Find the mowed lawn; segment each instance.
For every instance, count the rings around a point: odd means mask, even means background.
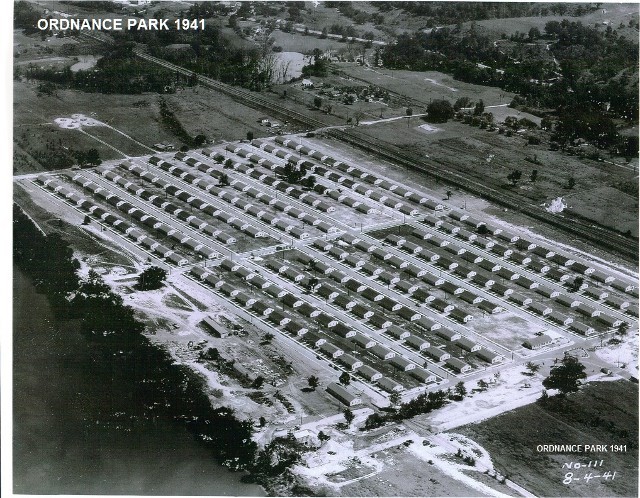
[[[496,469],[537,496],[638,496],[638,389],[635,383],[620,381],[588,383],[579,393],[573,394],[564,399],[552,398],[545,404],[536,403],[519,408],[483,422],[459,428],[457,431],[470,437],[489,451]],[[543,444],[601,444],[609,446],[609,452],[572,454],[537,452],[537,446]],[[571,469],[574,480],[569,484],[562,484],[570,470],[562,465],[571,462],[587,463],[603,460],[602,465],[595,468]],[[616,472],[615,478],[601,478],[584,479],[585,474],[601,475]],[[611,444],[626,445],[626,452],[610,452]]]

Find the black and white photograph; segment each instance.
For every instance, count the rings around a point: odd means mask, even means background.
[[[639,44],[640,4],[606,2],[21,0],[4,4],[6,75],[5,161],[14,167],[6,184],[5,240],[12,268],[6,275],[7,324],[2,346],[2,495],[440,497],[638,497]]]

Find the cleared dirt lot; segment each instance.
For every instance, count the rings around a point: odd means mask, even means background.
[[[489,451],[495,464],[496,469],[538,496],[633,496],[637,491],[638,433],[637,422],[638,394],[636,385],[625,381],[592,383],[584,387],[582,392],[570,395],[566,400],[552,399],[546,406],[537,403],[520,408],[475,425],[466,426],[457,430],[475,440]],[[565,454],[537,452],[536,447],[541,444],[627,444],[627,451],[620,453],[611,452],[603,453]],[[618,471],[614,479],[575,480],[569,485],[562,484],[568,469],[561,467],[566,462],[588,462],[596,459],[605,461],[599,469],[573,470],[575,478],[580,477],[593,470],[593,476]],[[531,430],[523,431],[528,426]]]

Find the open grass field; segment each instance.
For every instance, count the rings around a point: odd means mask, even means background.
[[[510,103],[515,94],[504,91],[499,88],[477,85],[454,80],[452,76],[435,71],[422,72],[403,70],[391,70],[379,68],[368,68],[355,64],[341,64],[340,69],[347,75],[365,82],[383,87],[393,92],[421,102],[426,106],[431,100],[444,99],[454,102],[460,97],[469,97],[474,103],[482,99],[486,106]]]
[[[558,197],[566,197],[574,213],[598,223],[624,231],[630,230],[633,235],[638,235],[638,210],[637,199],[627,192],[626,182],[634,182],[637,174],[632,168],[586,159],[582,159],[559,152],[548,150],[548,145],[528,145],[526,140],[516,134],[511,138],[452,121],[437,125],[442,131],[425,133],[418,127],[421,120],[413,118],[414,126],[407,127],[404,121],[389,122],[367,127],[366,131],[370,136],[392,143],[419,154],[442,171],[462,171],[483,182],[487,182],[497,187],[516,190],[522,197],[540,205]],[[507,174],[516,169],[522,171],[522,180],[513,188],[507,180]],[[530,182],[529,177],[534,169],[538,171],[537,182]],[[568,189],[569,177],[576,179],[575,187]]]
[[[470,437],[489,451],[496,469],[537,496],[636,496],[638,480],[638,391],[636,385],[626,381],[590,383],[578,393],[571,395],[564,400],[553,398],[545,405],[538,403],[525,406],[480,423],[459,428],[457,431]],[[538,452],[536,448],[540,444],[607,444],[626,445],[626,452],[567,454]],[[576,479],[569,484],[562,484],[568,469],[561,467],[566,462],[580,462],[585,464],[596,459],[604,463],[596,469],[571,469]],[[593,476],[616,471],[615,479],[595,478],[591,480],[583,479],[584,474],[593,471]]]
[[[337,50],[346,47],[346,44],[337,40],[329,39],[321,39],[316,35],[306,35],[295,32],[287,33],[278,30],[271,33],[274,40],[274,46],[281,46],[283,51],[295,51],[307,55],[311,54],[317,48],[324,52],[328,51]]]
[[[603,31],[609,25],[620,34],[632,40],[637,40],[638,32],[635,28],[628,28],[629,20],[638,20],[638,11],[637,4],[625,3],[609,3],[594,11],[579,17],[561,16],[551,16],[529,17],[496,19],[476,21],[476,28],[484,30],[487,35],[493,37],[499,37],[503,33],[510,35],[518,32],[526,34],[533,27],[537,27],[542,33],[547,22],[554,21],[559,22],[566,18],[573,22],[580,22],[585,25],[593,26],[597,23]],[[464,23],[463,27],[469,27],[471,23]],[[626,26],[623,28],[619,27],[622,22]]]

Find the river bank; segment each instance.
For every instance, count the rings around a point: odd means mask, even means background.
[[[114,377],[112,369],[118,362],[108,363],[105,353],[80,334],[78,322],[66,320],[57,320],[45,296],[38,293],[28,277],[14,265],[14,492],[25,494],[57,494],[210,495],[263,496],[265,492],[258,485],[241,482],[242,474],[230,472],[217,462],[210,448],[194,438],[184,426],[159,410],[156,417],[144,417],[150,406],[141,406],[139,397],[132,395],[141,389],[137,378],[120,375]]]

